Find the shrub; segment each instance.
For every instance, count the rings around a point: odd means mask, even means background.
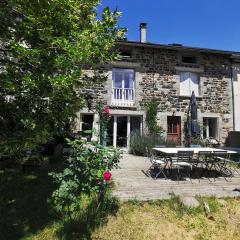
[[[103,177],[105,171],[108,171],[117,166],[121,156],[121,153],[116,149],[104,147],[96,142],[92,142],[88,143],[83,140],[68,141],[72,149],[66,162],[67,164],[65,169],[61,172],[57,173],[55,172],[50,174],[53,178],[58,187],[53,193],[52,200],[54,207],[58,212],[71,218],[75,213],[79,211],[82,196],[92,197],[91,196],[97,195],[100,202],[105,189],[108,185]]]
[[[176,143],[172,141],[166,140],[163,138],[157,135],[149,135],[141,136],[138,134],[133,134],[132,136],[131,134],[130,151],[131,153],[135,155],[138,155],[143,156],[146,152],[146,147],[149,149],[151,149],[157,145],[164,145],[167,147],[171,147],[176,146]]]

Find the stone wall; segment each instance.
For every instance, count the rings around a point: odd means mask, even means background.
[[[240,63],[234,63],[233,66],[233,84],[234,102],[234,109],[235,125],[235,129],[233,130],[240,131],[240,108],[238,104],[240,103]]]
[[[131,57],[105,66],[105,71],[108,75],[108,79],[106,83],[91,89],[93,95],[98,98],[102,97],[111,105],[111,98],[112,76],[111,71],[113,67],[126,68],[131,68],[135,69],[136,104],[134,109],[138,111],[144,111],[147,103],[153,99],[159,103],[159,109],[158,120],[159,124],[166,130],[166,122],[167,116],[171,116],[173,113],[177,116],[181,116],[182,122],[182,127],[188,111],[190,96],[180,96],[180,72],[185,71],[196,72],[200,78],[200,95],[197,99],[199,110],[199,120],[201,124],[203,117],[217,117],[219,126],[219,139],[223,142],[233,125],[232,114],[231,68],[230,61],[230,56],[221,54],[205,53],[190,52],[160,48],[148,47],[142,47],[138,46],[132,47],[127,46],[127,50],[131,52]],[[196,62],[190,64],[182,63],[182,56],[186,54],[196,57]]]

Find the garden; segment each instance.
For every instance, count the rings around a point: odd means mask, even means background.
[[[119,60],[119,54],[114,47],[117,40],[123,40],[126,29],[118,26],[118,20],[121,14],[118,10],[111,11],[107,6],[99,16],[97,9],[101,1],[96,0],[86,0],[73,1],[65,0],[43,1],[19,0],[8,1],[4,0],[0,2],[0,51],[0,170],[0,239],[8,240],[23,239],[21,240],[63,239],[184,239],[220,239],[238,239],[240,232],[240,218],[239,199],[229,199],[199,198],[200,202],[208,202],[215,220],[207,218],[201,204],[199,208],[187,208],[182,206],[177,197],[173,195],[170,200],[142,202],[134,201],[122,203],[112,194],[115,184],[112,178],[112,169],[117,168],[122,155],[121,151],[110,147],[106,147],[107,137],[106,131],[110,117],[109,107],[101,100],[93,103],[95,109],[90,109],[99,115],[99,130],[90,132],[96,135],[96,141],[75,138],[72,132],[75,122],[77,112],[86,106],[85,100],[94,85],[103,85],[107,78],[99,68],[99,65]],[[146,148],[151,148],[157,145],[176,146],[174,142],[162,140],[162,129],[157,126],[156,120],[157,106],[150,102],[147,117],[149,133],[142,137],[132,135],[131,152],[137,155],[144,155]],[[60,152],[64,149],[64,153],[52,158],[48,154],[56,151],[47,147],[54,146],[55,144]],[[91,70],[91,74],[86,74],[86,67]]]

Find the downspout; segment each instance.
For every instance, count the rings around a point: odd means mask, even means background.
[[[233,121],[233,131],[235,131],[235,100],[234,91],[233,76],[233,63],[232,65],[233,61],[231,57],[230,61],[230,65],[231,69],[230,74],[231,82],[232,98],[232,107],[233,111],[232,109]]]

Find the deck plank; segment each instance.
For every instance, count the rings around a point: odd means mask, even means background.
[[[145,158],[128,154],[124,154],[124,155],[120,162],[120,168],[112,171],[115,184],[115,188],[113,194],[118,197],[123,201],[136,199],[139,200],[145,200],[168,199],[170,198],[172,193],[176,195],[194,196],[199,195],[204,196],[227,197],[240,197],[240,191],[236,191],[236,189],[240,190],[240,174],[235,174],[235,176],[227,181],[222,177],[218,177],[215,181],[210,182],[207,178],[200,179],[200,183],[197,178],[192,180],[193,184],[189,181],[183,180],[178,183],[178,181],[174,180],[160,178],[155,180],[151,177],[146,176],[144,173],[151,165],[149,161]]]

